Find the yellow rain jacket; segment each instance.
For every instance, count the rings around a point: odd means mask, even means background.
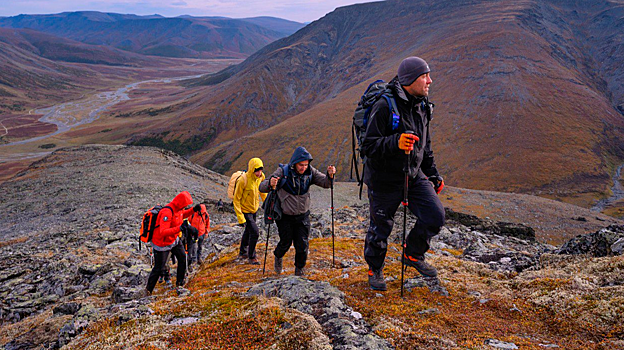
[[[242,213],[254,213],[258,210],[260,202],[259,197],[262,197],[263,202],[267,195],[266,193],[260,193],[258,188],[260,183],[265,179],[264,172],[259,178],[254,175],[254,170],[260,167],[263,167],[263,163],[260,158],[251,158],[248,164],[248,171],[237,180],[236,187],[234,193],[233,203],[236,215],[239,223],[243,225],[246,221]]]

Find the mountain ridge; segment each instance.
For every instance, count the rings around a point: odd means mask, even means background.
[[[200,17],[184,16],[167,18],[159,15],[143,16],[87,11],[89,12],[69,12],[47,15],[22,15],[0,19],[0,26],[16,28],[28,28],[93,45],[104,45],[141,54],[171,57],[202,58],[241,58],[247,56],[268,43],[299,29],[302,25],[295,22],[273,18],[232,19],[225,17]]]

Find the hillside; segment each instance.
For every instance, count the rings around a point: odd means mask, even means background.
[[[273,18],[253,18],[248,20],[219,17],[188,17],[167,18],[160,16],[141,16],[94,12],[66,12],[52,15],[22,15],[0,19],[0,27],[27,28],[93,45],[103,45],[142,54],[169,57],[204,58],[245,58],[270,42],[290,34],[303,26],[290,21]]]
[[[377,78],[392,79],[402,58],[411,55],[420,55],[427,59],[433,70],[432,100],[436,103],[433,141],[440,169],[449,183],[461,187],[536,194],[589,207],[597,199],[610,194],[611,177],[624,158],[621,142],[624,120],[618,107],[623,103],[622,69],[618,54],[624,46],[618,30],[622,25],[623,2],[537,0],[488,2],[418,1],[393,0],[342,7],[289,36],[264,47],[241,64],[198,80],[195,85],[209,85],[190,101],[187,108],[173,107],[169,115],[186,119],[182,126],[172,124],[149,135],[156,138],[164,129],[171,132],[163,139],[186,138],[181,130],[190,128],[199,134],[215,128],[217,137],[192,159],[217,171],[227,173],[239,168],[252,155],[274,162],[285,161],[296,144],[306,145],[321,163],[335,163],[342,169],[341,178],[346,179],[350,150],[350,123],[353,109],[367,83]]]
[[[58,150],[0,186],[0,207],[5,219],[0,227],[0,252],[5,258],[0,263],[0,346],[6,349],[35,349],[44,348],[91,349],[137,348],[142,349],[415,349],[470,349],[515,348],[615,349],[624,347],[623,323],[624,227],[621,222],[598,231],[599,225],[559,249],[532,239],[528,227],[452,214],[447,225],[434,240],[429,258],[440,270],[439,285],[406,270],[405,298],[400,298],[399,229],[392,234],[386,269],[388,292],[373,292],[367,287],[362,238],[367,226],[368,207],[356,199],[353,186],[336,184],[336,268],[331,266],[331,223],[326,190],[313,191],[310,256],[307,278],[293,278],[292,251],[285,257],[285,274],[277,277],[271,270],[273,256],[269,255],[265,277],[261,267],[243,264],[234,259],[241,234],[233,212],[217,213],[213,204],[225,195],[226,178],[169,152],[152,148],[92,145]],[[212,227],[205,245],[207,263],[190,274],[186,288],[172,290],[160,284],[151,297],[141,294],[150,266],[145,248],[138,250],[137,233],[141,213],[154,204],[167,202],[181,190],[189,190],[195,201],[207,203]],[[471,200],[494,195],[498,196],[497,208],[513,211],[520,202],[532,202],[537,209],[544,199],[453,189],[455,203],[474,204]],[[558,216],[563,231],[572,226],[565,206],[548,214]],[[269,245],[276,246],[276,231],[273,226]],[[484,204],[482,215],[490,215],[489,207]],[[264,253],[264,237],[257,248]]]

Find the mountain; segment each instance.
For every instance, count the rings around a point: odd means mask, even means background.
[[[169,138],[179,137],[186,128],[198,135],[214,128],[217,137],[191,158],[224,174],[243,167],[251,156],[259,156],[272,165],[288,160],[295,146],[303,145],[310,149],[319,168],[330,163],[339,165],[340,178],[346,179],[350,162],[350,123],[356,103],[369,82],[377,78],[392,79],[402,58],[412,55],[422,56],[431,64],[433,80],[431,98],[436,104],[433,126],[433,142],[439,168],[448,183],[469,188],[531,193],[589,206],[595,199],[610,194],[611,175],[624,160],[624,121],[622,107],[624,100],[624,72],[621,61],[624,39],[619,33],[624,25],[624,1],[614,0],[601,2],[548,0],[502,1],[493,2],[481,0],[467,2],[419,0],[393,0],[341,7],[290,36],[269,44],[238,65],[196,81],[194,86],[209,85],[202,93],[189,100],[186,108],[172,108],[173,122],[167,127]],[[187,120],[179,127],[179,117]]]
[[[148,57],[104,46],[96,45],[89,45],[76,41],[59,37],[33,30],[25,29],[18,29],[0,28],[0,42],[29,52],[40,57],[56,61],[96,64],[101,64],[117,66],[132,66],[136,67],[154,62],[154,60]],[[2,51],[6,54],[9,51],[8,46],[6,51]]]
[[[171,57],[214,58],[241,58],[246,57],[271,42],[293,32],[302,26],[289,21],[272,18],[259,18],[244,20],[216,17],[187,17],[167,18],[160,16],[141,16],[94,12],[65,12],[65,13],[46,15],[22,15],[0,19],[0,27],[27,28],[93,45],[104,45],[141,54]]]
[[[96,66],[79,65],[74,63],[84,63],[128,69],[150,66],[156,66],[163,63],[164,59],[149,57],[107,47],[89,45],[32,30],[0,28],[0,110],[7,115],[13,113],[25,113],[34,104],[40,106],[70,99],[75,99],[87,91],[92,91],[100,84],[105,85],[114,80],[124,81],[129,73],[122,70],[116,72],[106,72],[102,75],[97,71]]]
[[[200,349],[429,349],[438,350],[471,349],[528,349],[561,348],[573,350],[621,349],[624,344],[624,316],[622,312],[624,228],[620,219],[594,223],[569,220],[571,205],[523,195],[520,202],[532,202],[539,210],[544,202],[557,209],[544,220],[561,223],[555,230],[565,231],[580,224],[590,231],[557,248],[542,241],[543,235],[527,226],[544,222],[531,215],[525,225],[515,225],[448,211],[447,224],[432,241],[427,260],[438,268],[440,279],[425,279],[410,267],[405,272],[404,293],[401,297],[400,226],[391,233],[385,269],[388,291],[372,291],[367,284],[367,267],[363,257],[363,237],[368,224],[368,205],[356,199],[354,183],[337,182],[335,188],[336,209],[333,217],[328,209],[329,190],[313,186],[310,219],[310,246],[305,278],[293,276],[293,248],[285,255],[282,275],[273,273],[273,254],[268,254],[266,271],[236,259],[243,228],[238,226],[231,204],[222,212],[216,210],[217,200],[225,195],[228,178],[210,171],[171,152],[148,147],[91,145],[61,149],[32,164],[28,169],[0,186],[0,210],[3,214],[0,236],[0,346],[4,349],[117,349],[121,348]],[[184,288],[172,288],[160,282],[151,296],[143,292],[150,269],[150,252],[137,241],[142,214],[156,203],[165,204],[182,190],[188,190],[195,203],[206,203],[212,225],[204,240],[204,264],[189,272]],[[454,200],[490,216],[491,203],[473,204],[492,194],[453,188]],[[278,239],[276,227],[260,226],[259,256],[264,255],[267,240],[271,251]],[[519,195],[506,194],[497,201],[497,208],[513,211]],[[335,226],[335,264],[332,260],[331,226]],[[591,216],[590,210],[576,207],[575,211]],[[415,225],[415,218],[408,214],[408,225]],[[402,222],[400,210],[395,222]],[[258,211],[259,223],[265,213]]]
[[[279,33],[283,34],[284,37],[288,36],[294,33],[305,26],[304,24],[297,22],[286,20],[280,18],[265,16],[258,17],[244,18],[242,20],[270,29]]]

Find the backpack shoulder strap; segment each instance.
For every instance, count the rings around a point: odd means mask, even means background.
[[[279,167],[282,169],[283,173],[282,177],[276,187],[276,189],[281,189],[286,182],[289,174],[289,168],[288,164],[281,164],[280,162]]]
[[[400,119],[400,115],[398,112],[398,108],[394,96],[390,93],[383,92],[382,97],[387,101],[390,111],[391,117],[392,115],[391,123],[392,129],[393,131],[397,129],[399,124]]]

